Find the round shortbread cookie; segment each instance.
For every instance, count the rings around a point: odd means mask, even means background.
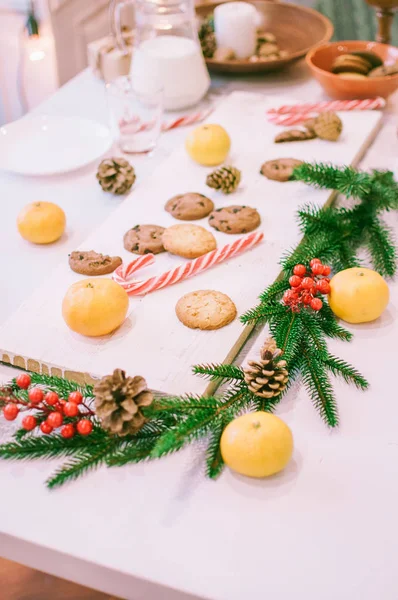
[[[193,329],[210,330],[220,329],[233,321],[237,314],[236,306],[228,296],[220,292],[211,290],[199,290],[185,295],[177,302],[176,309],[176,314],[179,320],[186,326]]]
[[[162,239],[164,248],[172,254],[187,258],[196,258],[216,249],[217,245],[216,241],[212,233],[200,226],[189,224],[177,224],[170,227],[165,230]]]
[[[185,193],[173,197],[165,204],[165,210],[171,214],[175,218],[181,220],[196,220],[201,219],[209,215],[214,208],[214,202],[202,194],[196,193]]]

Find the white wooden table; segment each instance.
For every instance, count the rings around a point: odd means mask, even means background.
[[[365,394],[336,381],[341,418],[340,430],[328,433],[301,387],[281,404],[279,413],[293,429],[296,446],[294,458],[286,472],[269,481],[251,481],[226,471],[216,483],[206,480],[201,472],[202,450],[198,446],[157,462],[110,470],[102,469],[58,491],[48,492],[43,484],[58,462],[37,461],[28,463],[0,462],[0,555],[32,567],[131,600],[175,600],[197,598],[216,600],[294,600],[375,600],[397,600],[398,577],[396,567],[398,545],[396,529],[398,438],[398,401],[394,377],[397,335],[398,283],[393,283],[391,305],[378,324],[351,328],[356,335],[352,344],[334,343],[336,353],[353,363],[371,380],[371,390]],[[49,274],[65,253],[65,241],[54,245],[51,252],[26,246],[15,232],[15,218],[21,207],[35,197],[56,201],[68,211],[70,229],[68,241],[77,246],[122,200],[100,195],[85,203],[84,187],[92,184],[93,167],[79,173],[79,189],[74,197],[66,197],[58,185],[58,197],[51,197],[52,179],[25,179],[0,174],[0,194],[2,225],[0,239],[3,273],[0,297],[0,316],[4,320]],[[224,90],[247,89],[273,95],[289,94],[304,101],[323,97],[315,82],[309,79],[303,64],[288,73],[253,80],[215,81]],[[51,98],[40,110],[57,114],[100,115],[102,87],[85,72]],[[398,156],[396,132],[397,98],[390,100],[383,129],[361,166],[395,169]],[[154,158],[133,161],[141,177],[145,176],[183,140],[187,130],[177,130],[164,135]],[[0,365],[0,380],[8,380],[16,371]],[[398,215],[389,215],[389,221],[398,232]]]

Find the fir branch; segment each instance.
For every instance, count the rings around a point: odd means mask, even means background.
[[[248,393],[246,385],[243,383],[234,387],[233,385],[222,398],[213,400],[217,400],[217,406],[196,410],[189,414],[185,415],[158,440],[151,454],[152,458],[158,458],[164,455],[177,451],[189,442],[199,439],[207,435],[216,428],[220,415],[225,414],[228,419],[233,418],[247,403],[251,397]]]
[[[302,181],[314,187],[339,191],[348,197],[356,197],[361,198],[371,190],[372,179],[367,173],[359,172],[351,167],[336,167],[332,165],[321,163],[310,164],[305,163],[295,168],[292,178],[297,181]]]
[[[370,225],[369,232],[369,236],[367,242],[367,246],[372,258],[374,269],[384,276],[391,277],[395,275],[397,262],[397,253],[392,232],[381,219],[377,219]]]
[[[17,441],[8,442],[0,446],[0,457],[8,459],[23,460],[31,460],[41,458],[52,458],[72,455],[82,451],[90,452],[93,448],[105,444],[109,439],[108,433],[98,427],[88,436],[77,436],[70,439],[66,439],[59,435],[53,434],[50,436],[30,436]]]
[[[260,300],[265,304],[275,302],[279,300],[283,294],[285,290],[289,287],[288,278],[279,278],[273,283],[263,292],[260,295]]]
[[[227,419],[220,416],[215,422],[212,430],[210,434],[206,454],[206,473],[209,478],[214,479],[218,477],[224,468],[224,462],[221,453],[220,445],[221,437],[225,427],[228,423]]]
[[[113,437],[109,437],[106,443],[99,445],[89,452],[79,452],[72,458],[61,466],[46,482],[47,488],[52,489],[62,486],[66,483],[77,479],[92,470],[97,468],[103,464],[105,464],[107,459],[121,442],[121,438]]]
[[[304,333],[302,327],[301,320],[298,315],[298,313],[292,312],[289,308],[285,307],[285,313],[282,319],[276,319],[270,322],[270,330],[277,343],[277,347],[282,350],[285,360],[289,361],[297,352],[302,340]]]
[[[197,365],[193,367],[193,373],[203,376],[203,377],[212,381],[219,379],[227,379],[230,381],[240,381],[244,379],[244,375],[243,370],[239,367],[234,365],[226,364],[210,364],[208,365]]]
[[[253,309],[249,310],[244,314],[240,318],[241,322],[245,324],[252,322],[263,322],[265,323],[270,321],[270,319],[281,317],[285,313],[285,309],[280,303],[276,303],[271,301],[264,300],[263,302]],[[283,292],[288,289],[289,285],[285,283],[283,287]]]
[[[299,318],[301,321],[302,327],[305,332],[305,336],[312,341],[313,345],[317,350],[320,356],[327,356],[327,346],[324,338],[324,334],[323,330],[320,326],[320,323],[316,313],[313,311],[302,310],[299,314]]]
[[[325,358],[320,359],[332,373],[336,376],[341,376],[348,383],[353,383],[356,387],[360,389],[365,390],[369,387],[368,381],[364,378],[362,374],[349,364],[342,360],[330,354]]]
[[[302,353],[301,371],[303,383],[315,407],[327,425],[335,428],[338,424],[338,415],[336,402],[333,390],[328,377],[325,364],[318,358],[317,348],[313,348],[311,344],[304,342],[301,349]]]
[[[342,327],[338,322],[330,307],[325,301],[322,310],[318,313],[317,318],[319,322],[319,325],[326,336],[332,338],[339,339],[345,341],[351,341],[353,334],[347,330]]]

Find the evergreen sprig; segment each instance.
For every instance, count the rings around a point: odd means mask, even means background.
[[[261,293],[258,304],[241,317],[242,323],[253,324],[266,323],[287,363],[289,378],[286,388],[279,396],[269,399],[260,398],[250,392],[245,382],[243,368],[232,364],[206,364],[193,367],[193,373],[223,386],[223,393],[216,395],[169,397],[158,398],[148,407],[142,409],[147,422],[136,434],[122,438],[108,434],[96,423],[91,435],[65,439],[58,435],[43,436],[20,429],[15,433],[13,441],[0,446],[0,458],[23,460],[63,457],[68,459],[47,482],[48,487],[55,488],[75,479],[100,466],[121,466],[168,455],[199,439],[206,441],[206,474],[213,479],[220,474],[224,465],[220,449],[220,440],[225,427],[238,415],[247,410],[273,411],[295,381],[301,380],[317,411],[328,426],[335,427],[339,421],[338,410],[331,377],[338,377],[362,390],[368,387],[368,382],[354,367],[329,352],[328,337],[350,342],[352,334],[339,324],[326,301],[318,313],[308,310],[293,312],[280,301],[289,285],[289,278],[295,263],[307,264],[316,256],[336,271],[361,264],[358,254],[360,250],[365,250],[374,268],[383,275],[391,277],[396,273],[397,259],[394,236],[382,219],[383,212],[398,209],[398,185],[390,171],[358,172],[350,167],[336,167],[323,163],[300,165],[294,172],[294,179],[319,188],[334,190],[354,199],[349,208],[305,206],[298,211],[298,223],[303,236],[302,242],[281,258],[282,271],[278,279]],[[79,385],[61,378],[45,375],[32,374],[32,383],[57,392],[62,398],[79,389],[89,405],[93,400],[93,387]],[[14,380],[9,386],[13,395],[26,400],[28,392],[19,389]]]

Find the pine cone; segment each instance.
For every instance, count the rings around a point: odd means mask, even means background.
[[[343,125],[341,120],[336,113],[332,112],[326,112],[320,114],[315,120],[313,125],[313,129],[315,133],[319,138],[331,141],[337,141],[343,129]]]
[[[234,192],[237,188],[240,182],[241,178],[241,172],[237,168],[230,166],[224,166],[217,169],[207,176],[206,183],[208,186],[217,190],[221,190],[223,193],[228,194]]]
[[[212,58],[216,50],[216,40],[214,32],[211,32],[206,35],[200,40],[202,51],[205,58]]]
[[[278,396],[285,389],[288,379],[288,372],[286,368],[286,361],[279,359],[282,351],[276,347],[276,343],[274,339],[270,338],[265,343],[261,351],[259,361],[249,361],[248,367],[244,369],[245,377],[245,381],[250,391],[257,396],[268,399]]]
[[[113,434],[123,436],[136,433],[144,424],[146,420],[140,409],[141,406],[147,406],[151,404],[153,400],[153,395],[147,388],[147,384],[144,378],[139,376],[131,377],[126,377],[125,372],[120,369],[115,369],[112,375],[104,377],[94,386],[95,406],[95,411],[101,422],[103,428]]]
[[[98,167],[98,171],[96,176],[103,190],[109,192],[120,195],[125,193],[131,188],[135,181],[136,177],[134,169],[127,160],[120,158],[110,158],[102,161]]]

